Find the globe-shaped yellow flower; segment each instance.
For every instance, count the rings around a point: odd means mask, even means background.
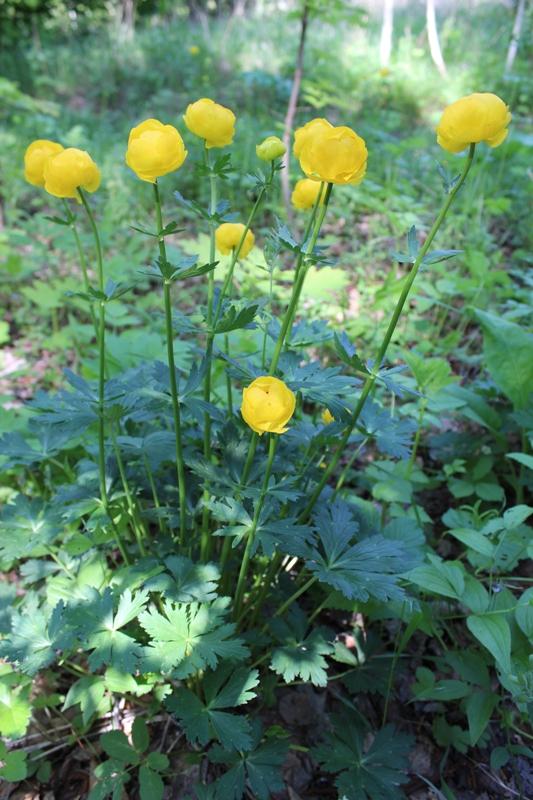
[[[328,425],[333,422],[335,421],[335,420],[329,409],[326,409],[322,412],[321,417],[324,424],[324,425]]]
[[[26,151],[24,158],[25,169],[24,176],[27,182],[36,186],[45,186],[44,171],[44,167],[46,162],[49,157],[65,150],[61,144],[47,140],[36,140],[29,145]]]
[[[296,130],[293,151],[294,156],[299,159],[304,146],[317,132],[330,129],[333,127],[325,118],[317,118],[312,120],[302,127]]]
[[[200,53],[200,49],[198,45],[193,45],[189,47],[189,51],[190,55],[195,56],[199,54]]]
[[[141,180],[154,183],[156,179],[178,169],[183,163],[187,155],[182,137],[172,125],[166,125],[155,119],[148,119],[132,129],[130,133],[126,158],[126,163],[137,175]]]
[[[87,152],[74,148],[67,148],[47,158],[43,169],[44,187],[48,193],[54,196],[64,198],[76,198],[81,203],[77,190],[77,186],[89,192],[93,192],[97,190],[100,184],[101,176],[100,171]]]
[[[207,98],[203,98],[188,106],[184,119],[187,127],[190,131],[204,140],[207,148],[218,147],[224,147],[232,143],[235,130],[235,116],[232,111]]]
[[[368,153],[364,140],[360,137],[350,128],[342,126],[328,129],[324,128],[309,136],[300,153],[300,164],[307,177],[313,180],[342,185],[360,185],[366,171]]]
[[[245,229],[245,225],[241,223],[223,223],[215,230],[215,239],[216,247],[222,255],[227,255],[237,248]],[[255,242],[255,238],[251,230],[248,230],[239,253],[239,258],[244,258],[249,254],[253,247]]]
[[[241,411],[243,418],[253,431],[261,435],[265,432],[281,434],[287,430],[286,425],[293,415],[296,403],[295,394],[287,387],[283,381],[271,376],[261,376],[252,382],[248,387],[243,390],[243,400]]]
[[[283,142],[277,136],[268,136],[261,144],[256,146],[256,155],[264,162],[269,163],[278,158],[282,157],[286,152],[286,148]]]
[[[490,93],[474,93],[460,99],[445,109],[439,125],[435,127],[438,135],[437,142],[445,151],[452,153],[460,153],[473,143],[484,142],[490,146],[495,147],[502,143],[508,134],[507,127],[511,120],[512,116],[509,112],[509,107],[497,95]]]
[[[298,209],[311,209],[313,208],[321,188],[321,183],[316,181],[306,178],[298,181],[291,196],[291,203]],[[323,185],[322,194],[318,206],[322,206],[327,186]]]

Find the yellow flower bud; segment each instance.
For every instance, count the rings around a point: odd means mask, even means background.
[[[307,177],[316,181],[323,181],[335,184],[344,185],[348,184],[357,185],[361,183],[366,171],[368,153],[364,140],[357,135],[352,129],[343,126],[329,129],[323,128],[307,138],[300,154],[300,164]]]
[[[252,382],[248,387],[243,390],[243,403],[240,411],[245,421],[254,431],[260,435],[265,432],[281,434],[287,430],[285,426],[293,415],[296,403],[295,394],[287,387],[283,381],[271,376],[261,376]]]
[[[216,247],[222,255],[227,255],[238,246],[244,231],[245,225],[241,223],[223,223],[215,230],[215,239]],[[251,230],[248,230],[245,237],[239,254],[239,258],[244,258],[249,254],[253,247],[255,242],[255,238]]]
[[[319,131],[331,129],[333,127],[325,118],[316,118],[307,123],[306,125],[296,130],[295,135],[295,140],[293,149],[293,153],[296,158],[300,159],[301,152],[304,145],[311,138]]]
[[[43,169],[44,187],[48,193],[54,196],[64,198],[76,198],[81,203],[77,190],[78,186],[89,192],[94,192],[99,188],[101,176],[100,171],[87,152],[74,148],[67,148],[47,158]]]
[[[26,151],[24,158],[25,169],[24,176],[27,182],[36,186],[45,186],[44,171],[44,167],[47,160],[50,156],[63,151],[64,149],[62,145],[48,140],[36,140],[29,145]]]
[[[302,209],[312,209],[320,191],[321,183],[306,178],[298,181],[291,196],[291,201],[295,208]],[[324,185],[319,203],[320,207],[323,203],[326,190],[326,185]]]
[[[141,180],[153,183],[160,177],[179,168],[183,163],[187,155],[182,137],[172,125],[165,125],[155,119],[148,119],[132,129],[130,133],[126,155],[126,163],[137,175]]]
[[[184,119],[187,127],[194,134],[205,140],[207,148],[216,147],[224,147],[232,143],[235,127],[235,116],[232,111],[216,103],[212,99],[203,98],[188,106]]]
[[[335,421],[333,416],[329,410],[330,409],[326,409],[322,412],[321,417],[324,424],[324,425],[328,425],[333,422]]]
[[[483,141],[492,147],[496,147],[503,142],[508,133],[507,126],[511,120],[512,116],[509,112],[509,108],[497,95],[489,93],[474,93],[460,99],[446,108],[442,116],[439,126],[435,127],[438,135],[437,142],[446,152],[457,153],[464,151],[470,144]]]
[[[190,55],[195,56],[199,54],[200,50],[199,46],[195,45],[191,45],[193,46],[190,46],[189,51]]]
[[[278,158],[282,157],[286,152],[286,148],[282,141],[277,136],[268,136],[261,144],[256,146],[256,155],[263,161],[269,163]]]

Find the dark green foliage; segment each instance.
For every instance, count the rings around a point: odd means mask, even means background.
[[[367,751],[364,753],[364,729],[354,713],[345,712],[343,717],[336,715],[332,716],[335,733],[324,733],[326,743],[312,749],[313,755],[325,770],[339,774],[335,781],[341,795],[350,800],[402,800],[406,797],[398,785],[409,781],[403,770],[408,768],[409,762],[406,757],[414,742],[413,737],[395,733],[394,725],[387,725],[376,735]]]

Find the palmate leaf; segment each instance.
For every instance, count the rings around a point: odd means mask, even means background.
[[[408,459],[410,455],[411,434],[418,428],[417,423],[406,418],[401,420],[391,416],[389,410],[381,408],[378,404],[371,401],[365,404],[361,413],[358,428],[363,427],[367,436],[374,438],[379,449],[394,458]]]
[[[350,542],[358,530],[358,525],[352,518],[351,511],[347,505],[338,500],[333,505],[317,507],[314,513],[315,526],[319,536],[321,547],[305,544],[295,545],[295,554],[308,559],[307,567],[316,574],[319,580],[329,584],[343,593],[349,599],[357,599],[365,602],[372,596],[383,601],[390,599],[397,600],[404,598],[404,590],[396,584],[398,574],[405,566],[405,556],[400,543],[388,540],[381,535],[371,536],[351,546]]]
[[[168,672],[172,670],[175,677],[182,679],[199,669],[205,670],[208,666],[215,670],[219,659],[232,658],[238,660],[245,659],[250,652],[243,645],[243,640],[238,638],[229,639],[234,635],[236,624],[223,622],[231,597],[217,598],[212,604],[204,603],[178,604],[164,603],[165,617],[153,608],[140,614],[139,621],[152,640],[145,649],[141,667],[146,672]]]
[[[231,302],[226,308],[222,317],[217,323],[215,333],[220,334],[243,328],[251,329],[256,327],[254,321],[259,305],[256,303],[236,304]]]
[[[149,579],[145,584],[145,588],[151,591],[162,591],[167,599],[178,603],[201,602],[210,602],[216,598],[217,583],[220,577],[220,570],[215,564],[211,563],[206,564],[196,563],[184,556],[170,556],[164,562],[171,575],[163,573]]]
[[[65,444],[72,437],[62,429],[40,424],[38,418],[31,418],[29,422],[29,427],[33,436],[37,438],[39,447],[36,449],[28,444],[23,436],[19,433],[6,433],[0,440],[0,454],[9,458],[3,465],[3,469],[9,469],[13,466],[19,464],[30,465],[34,463],[39,463],[47,459],[58,455]]]
[[[173,695],[165,700],[166,706],[181,722],[189,742],[205,745],[211,737],[210,725],[221,745],[227,750],[235,749],[242,750],[251,746],[250,723],[244,718],[219,710],[226,708],[231,708],[246,703],[257,695],[252,689],[258,684],[258,671],[236,666],[231,662],[220,663],[215,672],[211,672],[204,677],[203,683],[205,703],[195,694],[184,687],[177,689]]]
[[[145,606],[148,598],[148,590],[140,590],[134,596],[128,587],[120,597],[116,614],[114,612],[114,600],[111,590],[108,586],[102,596],[97,589],[87,586],[84,591],[84,598],[69,613],[69,621],[75,626],[77,636],[85,642],[85,649],[94,651],[87,657],[91,671],[97,671],[104,663],[119,671],[132,674],[136,672],[139,661],[143,653],[142,647],[131,637],[119,630],[137,617]]]
[[[310,680],[316,686],[327,686],[326,660],[322,656],[334,653],[333,639],[335,635],[325,627],[316,628],[306,637],[306,632],[308,624],[306,615],[297,607],[293,607],[288,615],[287,620],[273,618],[269,624],[270,628],[274,636],[281,646],[273,648],[272,652],[271,667],[275,673],[283,676],[287,683],[299,676],[306,682]]]
[[[269,800],[271,793],[283,790],[286,786],[279,773],[285,760],[288,743],[274,738],[266,739],[265,743],[261,744],[262,729],[260,721],[255,719],[252,725],[251,745],[248,750],[228,752],[218,745],[213,746],[207,755],[209,760],[214,763],[220,763],[228,765],[229,769],[216,783],[216,796],[225,800],[241,800],[244,794],[247,780],[257,800]]]
[[[23,556],[28,556],[37,547],[50,544],[62,530],[62,522],[61,515],[57,507],[45,502],[40,498],[29,499],[26,495],[18,494],[14,503],[4,506],[0,520],[0,557],[12,561]]]
[[[20,670],[31,675],[54,661],[59,653],[70,648],[74,640],[74,635],[64,612],[64,606],[61,600],[54,609],[50,618],[41,610],[28,614],[14,613],[12,621],[12,630],[8,637],[0,641],[0,656],[11,662],[17,663]]]
[[[335,733],[324,733],[326,743],[311,749],[311,754],[323,767],[326,771],[339,774],[335,781],[340,796],[349,800],[405,800],[405,794],[398,788],[398,784],[407,783],[410,778],[401,770],[405,770],[411,765],[405,755],[415,743],[413,737],[395,733],[393,724],[387,725],[378,732],[367,752],[363,750],[365,730],[353,712],[345,711],[346,717],[335,715],[330,717],[334,725]]]

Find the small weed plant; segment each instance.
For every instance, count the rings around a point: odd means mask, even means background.
[[[371,352],[357,352],[353,338],[336,324],[301,316],[301,295],[309,271],[336,267],[319,237],[338,187],[352,187],[355,200],[373,150],[352,130],[316,118],[295,132],[294,153],[305,175],[294,188],[293,205],[306,216],[303,234],[292,233],[281,220],[266,234],[262,258],[254,246],[265,197],[275,189],[286,147],[273,135],[257,146],[258,167],[249,178],[254,204],[245,224],[223,196],[233,169],[234,114],[205,97],[189,106],[184,117],[196,157],[194,180],[210,186],[208,206],[180,194],[179,177],[192,161],[176,128],[150,118],[131,131],[125,160],[137,178],[152,186],[155,217],[131,227],[151,245],[150,261],[133,285],[109,277],[91,196],[100,186],[100,170],[87,152],[45,140],[33,141],[26,153],[26,179],[58,199],[53,221],[75,237],[83,283],[70,291],[95,343],[94,380],[65,369],[66,387],[32,398],[28,437],[8,431],[0,441],[7,493],[0,517],[1,570],[15,579],[1,585],[0,774],[7,781],[51,776],[47,750],[17,749],[32,719],[58,718],[93,752],[95,729],[118,708],[133,709],[134,723],[103,731],[89,800],[120,799],[129,781],[136,780],[142,800],[161,800],[172,770],[168,756],[150,747],[150,726],[161,713],[181,731],[182,771],[195,769],[195,796],[201,800],[266,799],[285,788],[281,772],[290,747],[308,752],[346,800],[403,798],[414,738],[389,720],[391,690],[410,639],[423,634],[440,644],[439,654],[418,665],[410,701],[432,703],[434,741],[447,753],[491,746],[493,769],[532,752],[518,738],[533,719],[533,590],[507,580],[518,563],[532,555],[527,498],[532,485],[533,367],[531,336],[516,323],[476,310],[483,331],[487,369],[506,398],[497,408],[479,391],[458,385],[445,359],[406,349],[403,365],[387,361],[389,344],[401,347],[398,326],[419,271],[447,261],[461,251],[434,248],[434,240],[469,172],[478,146],[502,146],[511,117],[504,101],[492,94],[473,94],[447,107],[437,129],[439,145],[450,154],[465,153],[458,176],[435,173],[435,184],[443,186],[443,204],[422,244],[413,225],[403,252],[391,255],[405,270],[392,313]],[[123,297],[140,298],[146,283],[162,287],[160,307],[151,320],[166,340],[166,360],[150,358],[148,331],[142,361],[122,369],[109,343]],[[302,748],[268,712],[280,689],[304,684],[330,697],[326,730]],[[454,432],[435,436],[431,446],[441,474],[429,476],[419,467],[421,425],[452,407],[486,431],[481,452]],[[442,482],[455,499],[442,518],[452,559],[424,535],[428,519],[418,495]],[[184,224],[194,219],[210,240],[207,260],[179,249]],[[369,720],[358,702],[362,692],[381,693],[380,719]],[[258,276],[244,294],[236,277],[243,263]],[[184,218],[168,219],[163,202],[173,193]],[[512,427],[520,433],[510,454],[507,435]],[[454,645],[454,632],[461,623],[461,647]],[[87,220],[93,241],[80,233]],[[352,621],[346,638],[341,619]],[[495,474],[506,474],[505,492]]]

